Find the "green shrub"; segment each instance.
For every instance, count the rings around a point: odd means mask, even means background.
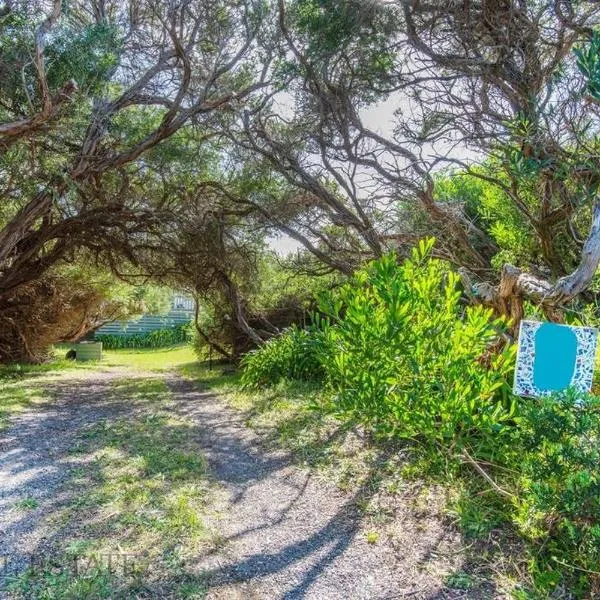
[[[410,259],[399,265],[394,255],[389,255],[360,270],[346,285],[320,296],[313,326],[305,331],[294,327],[243,358],[244,385],[274,384],[283,379],[324,379],[332,396],[331,409],[342,418],[363,423],[382,434],[452,443],[474,436],[497,436],[511,429],[504,426],[515,417],[515,400],[507,393],[506,382],[514,362],[514,350],[509,348],[497,354],[488,353],[490,345],[497,341],[504,324],[482,307],[462,307],[458,276],[442,261],[431,258],[432,241],[420,243]]]
[[[111,334],[99,334],[95,336],[95,340],[103,343],[103,348],[107,350],[133,348],[160,348],[189,342],[191,338],[190,328],[189,324],[182,324],[175,327],[160,329],[140,334],[119,335]]]
[[[459,278],[445,262],[430,257],[433,241],[420,243],[410,259],[399,265],[394,255],[387,256],[360,270],[349,283],[320,299],[319,308],[324,317],[316,316],[318,357],[323,366],[333,397],[332,408],[340,416],[369,425],[377,432],[404,438],[417,438],[459,446],[463,440],[474,436],[492,438],[511,430],[505,426],[515,415],[515,402],[507,392],[506,382],[513,365],[514,351],[511,347],[497,354],[488,353],[490,345],[498,340],[503,323],[493,318],[491,311],[479,306],[462,306]]]
[[[524,404],[519,422],[518,444],[521,449],[519,464],[512,466],[520,471],[521,475],[515,519],[521,532],[535,547],[535,568],[538,587],[547,589],[559,583],[566,575],[571,589],[581,594],[589,593],[591,587],[600,594],[600,397],[567,393],[541,400],[530,400]]]
[[[322,380],[323,369],[316,355],[316,348],[313,332],[292,326],[286,330],[279,336],[268,341],[260,348],[247,354],[242,360],[243,373],[242,382],[244,386],[273,385],[284,379],[308,380]]]
[[[463,306],[458,277],[445,262],[431,258],[432,242],[423,242],[402,265],[391,254],[361,269],[347,284],[320,297],[312,328],[305,330],[292,328],[243,359],[245,385],[272,384],[282,379],[323,379],[326,392],[321,406],[347,421],[361,423],[381,435],[425,441],[427,464],[451,464],[455,476],[459,475],[464,487],[460,502],[460,516],[475,533],[489,531],[489,524],[514,523],[528,545],[532,593],[522,590],[524,597],[549,597],[562,588],[582,598],[600,594],[600,398],[569,393],[542,400],[518,401],[507,388],[516,355],[514,345],[499,351],[499,337],[505,324],[481,306]],[[497,485],[491,491],[489,475],[481,477],[482,463]]]
[[[431,258],[432,241],[421,243],[409,259],[399,265],[393,254],[362,268],[347,284],[320,297],[312,325],[308,330],[290,329],[243,359],[245,385],[273,384],[282,379],[323,379],[325,392],[320,407],[349,422],[361,423],[379,434],[425,442],[419,455],[425,467],[449,466],[462,491],[454,509],[470,535],[484,535],[502,524],[514,524],[526,542],[529,555],[530,589],[518,592],[522,598],[558,597],[565,590],[577,597],[600,597],[600,398],[569,393],[546,399],[519,401],[506,387],[515,361],[515,346],[502,347],[499,337],[505,324],[481,306],[463,306],[458,277],[445,262]]]

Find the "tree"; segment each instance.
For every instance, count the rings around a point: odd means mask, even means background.
[[[467,280],[476,279],[477,296],[518,320],[526,297],[540,304],[550,318],[561,318],[557,307],[575,297],[587,287],[600,259],[598,239],[596,103],[589,100],[590,78],[582,76],[581,69],[595,73],[594,53],[579,53],[579,69],[573,49],[587,41],[600,13],[595,2],[459,2],[448,5],[402,0],[389,4],[350,3],[333,0],[298,0],[278,4],[281,45],[279,63],[280,87],[271,87],[261,103],[246,112],[242,123],[229,134],[239,147],[268,163],[296,193],[288,192],[286,198],[301,196],[304,206],[282,223],[294,237],[331,266],[345,272],[353,268],[352,262],[334,260],[341,248],[331,229],[340,226],[357,240],[354,255],[377,256],[392,244],[402,253],[423,234],[437,235],[437,253],[464,269]],[[485,181],[499,189],[536,238],[541,254],[529,272],[507,263],[498,275],[492,266],[499,249],[491,234],[467,213],[461,200],[441,202],[436,191],[436,173],[441,166],[459,166],[466,176]],[[396,127],[385,134],[366,125],[364,107],[391,98],[397,103]],[[274,100],[283,94],[293,94],[294,102],[289,114],[283,114]],[[496,171],[474,168],[474,164],[490,159]]]
[[[539,243],[542,254],[533,274],[508,264],[503,266],[498,287],[486,280],[476,288],[482,298],[519,320],[523,313],[523,299],[528,298],[540,304],[550,318],[560,318],[556,307],[575,297],[588,286],[600,260],[597,156],[596,109],[586,99],[585,89],[588,83],[575,64],[574,48],[588,39],[600,14],[597,4],[586,2],[507,2],[460,3],[443,8],[406,1],[401,2],[411,54],[410,58],[420,73],[421,81],[412,83],[411,90],[423,123],[433,123],[432,139],[457,142],[494,158],[496,173],[474,169],[464,160],[448,157],[447,162],[461,165],[469,175],[483,179],[498,187],[510,201]],[[590,231],[587,240],[581,231]]]
[[[134,261],[134,246],[146,243],[148,233],[160,225],[166,198],[144,194],[150,186],[155,193],[165,179],[150,157],[167,139],[190,130],[201,143],[214,135],[207,126],[217,112],[232,111],[262,85],[268,60],[255,65],[256,37],[262,17],[261,4],[193,1],[170,3],[152,0],[123,2],[84,0],[63,4],[55,0],[48,15],[39,20],[43,3],[25,0],[7,4],[0,22],[0,73],[8,75],[0,93],[0,187],[5,203],[2,213],[4,221],[0,234],[0,330],[4,312],[12,309],[14,298],[23,294],[21,289],[40,281],[53,266],[70,258],[77,249],[86,248],[117,266],[122,256]]]

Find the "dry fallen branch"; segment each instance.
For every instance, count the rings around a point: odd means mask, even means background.
[[[514,499],[515,495],[500,487],[492,478],[483,468],[467,451],[463,449],[460,455],[462,459],[473,467],[492,487],[497,493],[505,497],[510,499]]]

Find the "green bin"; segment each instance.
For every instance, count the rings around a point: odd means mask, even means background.
[[[100,361],[102,358],[102,342],[80,342],[82,343],[75,344],[73,348],[76,353],[76,361],[89,361],[93,360]]]

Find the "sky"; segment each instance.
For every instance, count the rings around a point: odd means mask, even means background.
[[[397,97],[390,96],[387,100],[368,107],[363,111],[361,111],[361,117],[365,125],[370,129],[386,136],[391,136],[394,126],[394,111],[399,107],[401,100]],[[267,242],[272,249],[282,256],[293,254],[303,247],[300,243],[287,235],[281,234],[267,238]]]

